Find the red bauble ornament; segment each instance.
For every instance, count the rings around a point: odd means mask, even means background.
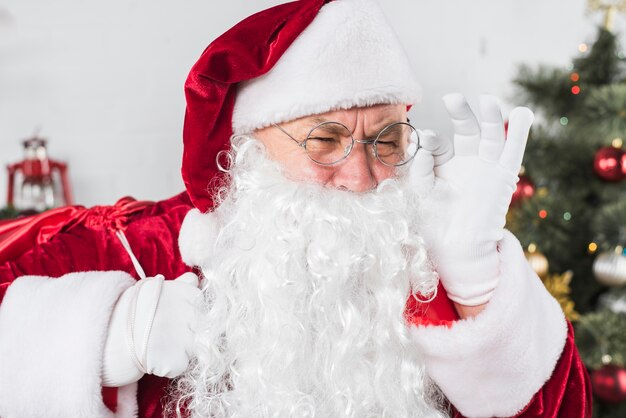
[[[520,202],[533,196],[535,191],[535,186],[531,179],[527,175],[519,175],[519,180],[516,186],[516,190],[513,194],[511,204],[516,204]]]
[[[601,368],[592,372],[590,377],[594,394],[600,399],[606,402],[613,403],[618,403],[626,400],[626,371],[624,368],[613,365],[606,365]]]
[[[625,154],[623,149],[607,146],[599,149],[596,153],[594,160],[594,170],[598,176],[607,181],[614,182],[622,180],[626,177],[626,173],[624,163]]]

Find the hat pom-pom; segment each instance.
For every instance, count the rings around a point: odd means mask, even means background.
[[[213,212],[203,213],[197,209],[191,209],[186,216],[181,227],[179,238],[179,248],[184,263],[192,267],[204,265],[213,252],[219,231],[218,221],[216,216]]]

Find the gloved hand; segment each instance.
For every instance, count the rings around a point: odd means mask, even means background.
[[[530,127],[533,121],[533,114],[528,108],[518,107],[510,113],[508,133],[506,140],[503,120],[497,100],[491,96],[481,96],[479,105],[482,118],[480,124],[464,98],[461,94],[451,94],[444,97],[444,103],[453,121],[455,132],[453,144],[453,156],[450,142],[430,134],[423,135],[421,146],[411,169],[412,183],[433,186],[424,203],[423,236],[441,281],[451,300],[466,306],[475,306],[488,302],[497,284],[499,276],[499,260],[496,243],[502,239],[508,209],[516,184]]]
[[[198,277],[192,273],[186,273],[174,280],[165,280],[161,275],[141,280],[125,291],[115,305],[109,325],[104,353],[102,377],[104,386],[119,387],[138,381],[145,373],[172,378],[182,373],[188,365],[193,341],[192,325],[196,315],[194,304],[198,302],[201,292],[198,287]]]

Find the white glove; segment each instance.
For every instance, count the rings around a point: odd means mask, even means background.
[[[518,107],[510,113],[508,135],[506,140],[503,120],[497,100],[491,96],[480,96],[481,121],[480,125],[463,95],[457,94],[444,95],[444,103],[453,121],[455,131],[453,156],[450,142],[429,134],[423,135],[422,146],[411,169],[412,182],[416,184],[437,185],[426,198],[422,233],[443,285],[450,299],[462,305],[475,306],[488,302],[498,282],[499,274],[499,260],[496,243],[502,239],[508,209],[516,184],[530,127],[533,121],[533,114],[528,108]]]
[[[190,358],[193,339],[192,327],[196,316],[195,305],[202,292],[198,289],[198,277],[192,273],[185,273],[175,280],[165,280],[161,275],[141,280],[125,291],[115,305],[109,325],[104,353],[102,377],[104,386],[119,387],[138,381],[145,373],[172,378],[178,376],[186,369]]]

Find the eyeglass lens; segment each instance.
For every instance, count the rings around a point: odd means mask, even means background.
[[[328,165],[336,163],[346,158],[354,146],[351,133],[344,125],[334,122],[325,122],[312,129],[306,139],[305,149],[309,157],[317,163]],[[391,166],[399,166],[405,164],[415,156],[419,147],[419,141],[418,134],[412,126],[406,123],[394,123],[382,129],[378,135],[372,149],[373,153],[383,164]]]

